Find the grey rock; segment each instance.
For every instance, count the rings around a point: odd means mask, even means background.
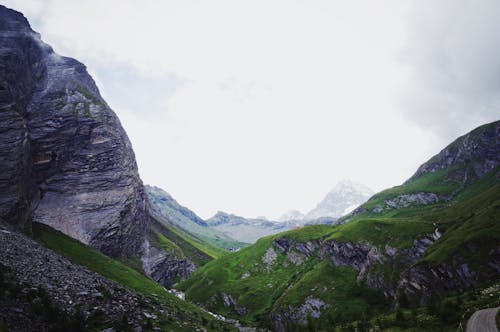
[[[0,217],[10,223],[25,228],[29,220],[44,223],[102,251],[111,256],[136,256],[140,253],[144,236],[147,229],[147,216],[146,199],[130,142],[117,117],[102,98],[93,80],[79,61],[55,54],[51,47],[41,41],[40,35],[33,31],[22,14],[0,6],[0,190]]]
[[[143,250],[144,253],[141,259],[144,271],[154,280],[166,287],[170,287],[178,280],[187,278],[196,270],[196,265],[188,259],[184,257],[177,257],[177,256],[152,246],[148,240],[145,240]]]
[[[305,326],[309,317],[314,318],[321,318],[321,309],[331,306],[320,299],[308,297],[302,305],[298,307],[294,307],[290,306],[286,309],[281,309],[278,311],[271,314],[271,324],[274,331],[282,332],[287,330],[288,322],[292,322],[301,324]]]
[[[437,203],[439,201],[439,197],[433,193],[419,192],[420,193],[406,194],[400,195],[392,199],[385,201],[385,204],[391,208],[398,209],[407,207],[412,206],[426,205],[433,204]]]
[[[265,265],[266,263],[266,270],[269,272],[271,269],[272,265],[276,262],[277,258],[277,254],[272,246],[268,248],[266,252],[262,258],[262,261]]]
[[[500,165],[500,120],[492,123],[484,125],[460,137],[424,164],[417,169],[416,173],[405,183],[408,183],[421,176],[428,173],[432,173],[446,168],[449,180],[457,180],[464,183],[473,181],[482,177],[490,171]],[[462,167],[469,164],[472,167]]]

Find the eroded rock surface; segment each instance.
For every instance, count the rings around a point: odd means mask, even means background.
[[[25,227],[30,220],[47,224],[111,256],[134,256],[140,253],[147,226],[147,209],[143,186],[138,174],[134,155],[130,142],[117,117],[102,98],[93,80],[87,72],[84,65],[73,59],[57,55],[51,47],[41,41],[40,35],[32,31],[27,20],[19,13],[0,5],[0,217],[11,223]]]
[[[142,257],[142,264],[145,272],[154,280],[166,287],[169,287],[179,280],[187,278],[195,271],[196,267],[194,263],[185,257],[177,257],[176,255],[170,254],[153,246],[147,239],[144,244],[144,253]]]

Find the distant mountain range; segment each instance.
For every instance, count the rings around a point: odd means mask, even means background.
[[[343,180],[338,183],[315,208],[307,213],[303,219],[312,220],[323,217],[329,217],[338,218],[352,211],[357,207],[367,201],[374,193],[372,190],[365,185],[348,180]]]
[[[150,204],[151,214],[158,220],[165,225],[173,225],[179,227],[189,234],[219,248],[227,250],[236,250],[245,246],[247,244],[238,241],[231,237],[211,227],[202,219],[189,209],[181,205],[167,192],[160,188],[147,185],[146,191]]]
[[[239,216],[219,211],[212,217],[206,221],[209,227],[230,236],[239,241],[250,243],[254,242],[258,239],[265,236],[277,233],[301,226],[298,222],[290,221],[281,222],[266,220],[268,219],[249,219]]]
[[[269,220],[264,217],[252,218],[246,218],[236,215],[220,211],[205,221],[189,209],[179,204],[170,194],[159,188],[152,186],[145,186],[152,209],[157,217],[171,222],[209,243],[223,249],[234,250],[242,247],[246,243],[252,243],[262,237],[304,226],[314,224],[333,224],[342,216],[350,212],[363,203],[372,195],[372,191],[364,185],[347,180],[343,180],[337,184],[315,208],[305,215],[299,211],[293,210],[286,213],[276,221]]]
[[[265,237],[240,252],[226,256],[202,267],[188,279],[180,283],[177,288],[185,293],[187,299],[211,311],[241,321],[254,323],[254,327],[276,331],[455,331],[466,324],[467,317],[478,308],[498,307],[500,258],[500,120],[482,126],[457,139],[421,166],[411,178],[401,185],[381,191],[347,215],[342,217],[335,226],[315,225]],[[348,187],[354,187],[366,197],[371,193],[357,186],[341,183],[336,187],[337,193],[329,194],[316,211],[332,211],[321,207],[331,206],[330,199],[357,196]],[[339,214],[351,209],[348,202],[338,207]]]

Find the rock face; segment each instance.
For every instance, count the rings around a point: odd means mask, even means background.
[[[141,259],[144,271],[154,280],[166,287],[169,287],[180,279],[186,279],[195,271],[196,267],[194,263],[185,257],[177,257],[176,255],[168,254],[166,251],[153,247],[147,239],[144,244],[144,253]]]
[[[205,221],[189,209],[179,204],[171,195],[160,188],[147,185],[146,190],[152,209],[159,214],[163,214],[170,220],[177,224],[182,225],[192,222],[204,227],[208,226]]]
[[[365,202],[374,194],[372,190],[361,184],[347,180],[343,180],[338,183],[313,210],[309,211],[304,218],[308,220],[312,220],[324,217],[338,218],[350,212]]]
[[[460,137],[424,164],[420,166],[416,172],[406,183],[408,183],[426,173],[433,173],[439,170],[448,169],[454,179],[466,182],[476,178],[480,178],[500,164],[500,120],[496,122],[481,126],[465,135]],[[467,164],[471,167],[462,167]],[[456,172],[452,171],[457,168]],[[452,166],[460,166],[455,168]]]
[[[73,59],[57,55],[31,28],[23,15],[0,5],[0,217],[12,225],[29,226],[29,220],[44,223],[102,251],[111,256],[136,256],[141,252],[144,236],[147,230],[147,211],[145,194],[138,172],[130,142],[117,117],[102,98],[94,82],[87,72],[84,65]]]

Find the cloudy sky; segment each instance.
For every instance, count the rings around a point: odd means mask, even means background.
[[[105,98],[120,118],[133,144],[141,176],[145,183],[160,186],[204,218],[220,210],[250,217],[262,215],[273,218],[290,209],[311,210],[339,180],[346,178],[366,184],[376,191],[399,184],[410,176],[417,167],[455,138],[481,124],[500,119],[500,2],[496,0],[388,1],[275,0],[221,1],[178,0],[172,1],[91,0],[9,0],[2,3],[25,14],[36,31],[60,54],[76,58],[86,64]]]

